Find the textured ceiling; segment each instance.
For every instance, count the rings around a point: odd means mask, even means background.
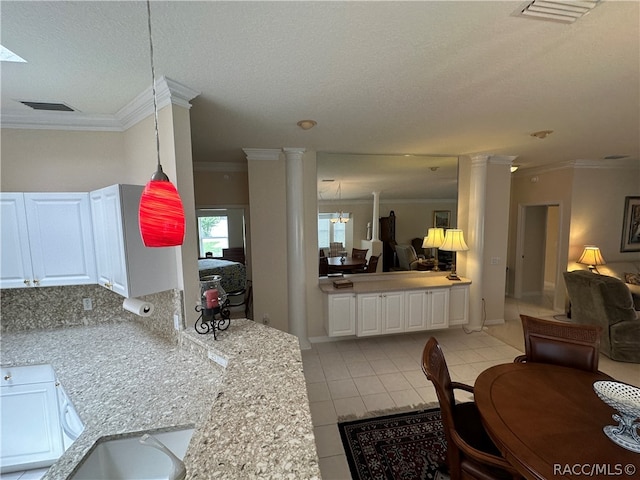
[[[202,93],[191,102],[194,162],[243,162],[242,147],[263,148],[300,147],[325,152],[424,154],[451,155],[482,153],[517,155],[516,163],[524,167],[576,160],[599,160],[608,155],[626,155],[637,160],[640,155],[640,11],[638,2],[605,1],[584,18],[570,25],[521,18],[512,15],[524,2],[445,1],[389,2],[228,2],[152,1],[156,76],[164,75]],[[2,113],[32,113],[16,100],[63,102],[87,114],[114,114],[151,84],[145,2],[15,2],[1,1],[1,44],[28,60],[28,64],[1,64]],[[312,118],[319,124],[307,132],[296,127],[297,120]],[[531,137],[530,133],[547,128],[555,132],[544,140]]]

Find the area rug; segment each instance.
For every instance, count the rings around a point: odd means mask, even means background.
[[[337,423],[353,480],[437,480],[449,478],[446,472],[446,443],[439,408],[366,419]]]

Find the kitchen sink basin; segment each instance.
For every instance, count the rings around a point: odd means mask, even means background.
[[[124,436],[100,438],[81,462],[79,468],[70,478],[74,480],[173,480],[185,477],[177,473],[178,468],[176,462],[183,459],[194,430],[192,427],[168,431],[162,430],[130,433]],[[162,451],[164,445],[177,458],[173,463],[169,454]]]

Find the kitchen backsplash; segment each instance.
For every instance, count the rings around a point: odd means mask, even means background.
[[[177,341],[177,332],[174,327],[174,314],[178,313],[182,319],[182,292],[178,290],[171,290],[141,297],[143,300],[153,303],[155,307],[154,313],[149,317],[143,318],[124,310],[122,306],[124,298],[103,287],[96,285],[81,285],[77,286],[42,287],[0,290],[0,324],[2,333],[41,329],[68,327],[125,321],[137,321],[142,323],[150,330]],[[92,310],[84,310],[83,299],[90,299]]]

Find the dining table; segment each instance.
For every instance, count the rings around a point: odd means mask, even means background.
[[[506,460],[526,479],[640,478],[640,455],[618,445],[608,438],[602,429],[606,426],[619,424],[611,416],[617,412],[600,399],[594,391],[593,383],[600,380],[613,381],[611,377],[601,372],[590,372],[572,368],[548,364],[530,362],[502,364],[491,367],[479,374],[474,385],[474,398],[485,429]]]
[[[363,268],[367,262],[366,258],[361,258],[350,256],[340,257],[339,255],[334,257],[328,257],[328,263],[329,271],[343,272],[347,272]]]

